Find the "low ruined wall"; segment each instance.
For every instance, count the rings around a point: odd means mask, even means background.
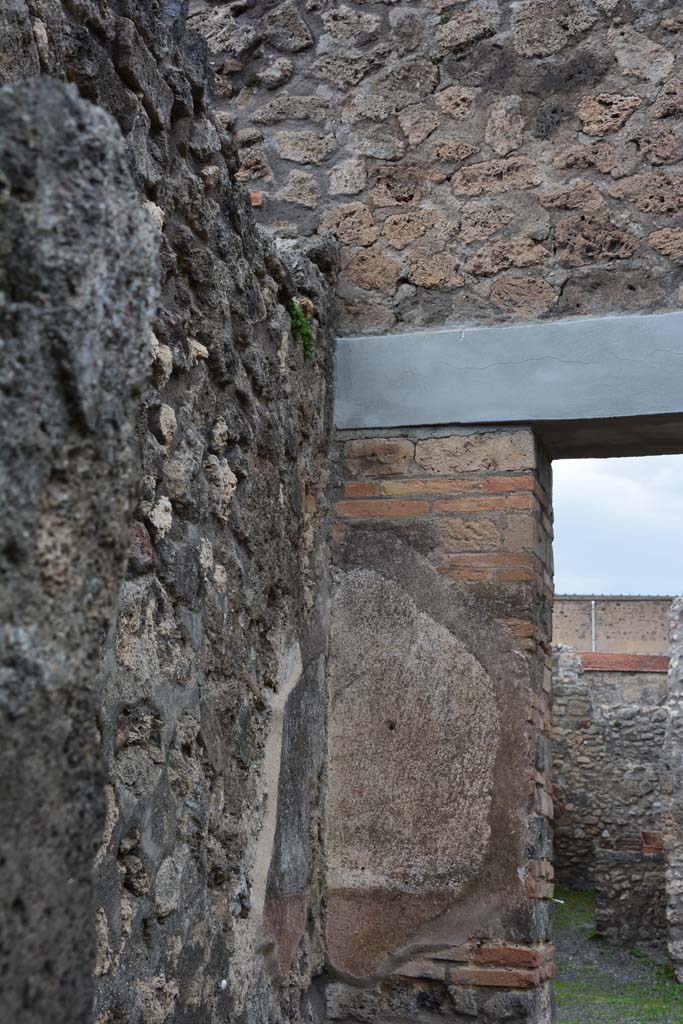
[[[516,4],[491,0],[370,3],[344,3],[258,0],[248,4],[194,0],[192,22],[207,37],[222,96],[222,117],[235,126],[241,165],[237,176],[257,193],[259,220],[288,237],[331,229],[341,243],[340,332],[353,335],[421,325],[555,317],[678,307],[682,245],[683,179],[681,175],[683,90],[680,74],[682,22],[675,5],[597,0],[524,0]]]
[[[667,915],[669,950],[678,982],[683,983],[683,598],[677,597],[672,605],[670,617],[671,638],[668,683],[668,708],[669,716],[665,744],[664,757],[670,774],[665,798],[664,839],[666,866]]]
[[[601,849],[595,851],[593,870],[594,886],[596,890],[595,916],[597,932],[607,940],[618,945],[650,944],[665,948],[667,934],[665,869],[663,852],[645,854],[635,851]]]
[[[40,74],[72,82],[66,107],[55,100],[62,88],[46,78],[37,105],[11,86],[2,91],[0,290],[24,339],[27,311],[34,311],[37,335],[17,355],[22,387],[3,408],[3,474],[14,480],[3,516],[3,601],[13,625],[0,690],[3,778],[16,780],[3,791],[0,1018],[22,1024],[155,1024],[172,1021],[295,1021],[308,1012],[301,999],[322,962],[320,818],[325,739],[326,551],[324,540],[326,457],[331,418],[331,303],[335,245],[318,238],[309,259],[260,237],[239,182],[234,142],[209,111],[205,42],[184,28],[184,3],[12,1],[0,9],[0,75],[10,82]],[[290,300],[308,298],[313,307],[310,344],[292,333]],[[143,312],[145,283],[157,276],[161,287],[151,333]],[[15,245],[6,230],[7,194],[28,225]],[[19,573],[27,577],[28,610],[19,612],[24,592],[12,589]],[[38,267],[30,243],[38,238],[47,256]],[[151,250],[132,226],[139,221],[153,239]],[[50,658],[50,672],[37,671],[40,658]]]
[[[595,652],[621,654],[644,654],[667,656],[669,641],[669,613],[672,597],[580,596],[556,596],[553,609],[553,638],[555,643],[575,647],[581,652],[591,652],[595,641]]]
[[[667,769],[662,753],[667,722],[666,672],[610,671],[584,671],[580,655],[572,647],[556,647],[553,678],[553,781],[556,810],[554,859],[557,876],[564,884],[597,890],[597,926],[608,938],[624,942],[662,938],[663,931],[662,801],[667,782]]]

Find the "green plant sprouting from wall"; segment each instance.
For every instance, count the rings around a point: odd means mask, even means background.
[[[313,331],[310,321],[304,312],[299,302],[293,298],[287,302],[287,308],[290,318],[292,334],[295,344],[302,343],[304,358],[308,361],[312,361],[314,357],[313,338]]]

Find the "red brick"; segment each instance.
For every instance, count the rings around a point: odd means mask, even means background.
[[[482,552],[478,553],[462,553],[448,556],[448,565],[470,565],[484,567],[504,568],[509,567],[535,567],[537,561],[530,555],[525,553],[503,552]]]
[[[525,881],[525,893],[529,898],[544,899],[552,899],[554,892],[554,885],[548,882],[527,877]]]
[[[667,656],[630,654],[612,653],[603,653],[581,652],[580,656],[582,660],[584,671],[645,672],[667,672],[669,660]]]
[[[512,631],[514,636],[519,637],[537,637],[537,628],[534,623],[526,620],[514,618],[516,619],[506,619],[505,621]]]
[[[352,482],[344,484],[344,495],[351,498],[370,497],[376,497],[379,493],[377,484],[375,482],[361,481],[356,482]]]
[[[472,567],[473,568],[456,568],[440,569],[439,572],[451,579],[461,582],[490,582],[494,580],[495,576],[495,572],[491,570]]]
[[[534,496],[530,494],[519,493],[521,494],[513,494],[505,496],[505,507],[510,509],[521,510],[533,510],[536,506]]]
[[[483,946],[475,952],[472,958],[476,964],[518,968],[537,968],[546,960],[546,953],[544,947],[529,947],[505,945],[498,946]]]
[[[532,582],[536,574],[535,570],[520,568],[518,569],[508,569],[500,572],[497,578],[502,582]]]
[[[455,968],[447,973],[448,980],[453,984],[481,987],[518,988],[529,988],[536,987],[541,982],[539,969],[490,969],[470,967]]]
[[[422,515],[429,511],[429,502],[416,500],[388,500],[353,500],[337,502],[335,506],[336,512],[344,518],[368,519],[383,518],[407,518]]]

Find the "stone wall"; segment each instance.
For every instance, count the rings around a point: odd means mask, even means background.
[[[666,864],[667,915],[669,950],[677,980],[683,984],[683,598],[677,597],[673,603],[670,616],[671,638],[668,684],[668,704],[669,718],[667,726],[664,755],[669,773],[669,784],[666,791],[664,824],[664,841]]]
[[[530,430],[402,431],[371,435],[350,431],[338,436],[335,496],[333,621],[330,654],[330,756],[327,805],[328,868],[327,927],[329,970],[356,987],[334,985],[327,989],[328,1013],[333,1020],[409,1019],[436,1012],[450,1020],[550,1022],[553,948],[550,942],[552,884],[549,761],[551,542],[549,464]]]
[[[73,83],[69,90],[45,77],[39,90],[7,85],[0,94],[0,201],[3,205],[0,262],[3,341],[22,345],[13,362],[3,362],[3,602],[10,624],[0,686],[3,773],[1,854],[0,1018],[19,1024],[159,1024],[177,1022],[296,1020],[309,1014],[303,998],[322,963],[320,806],[325,739],[326,551],[324,532],[332,367],[331,308],[336,251],[333,242],[317,237],[306,256],[261,237],[239,182],[234,142],[209,111],[206,43],[186,28],[183,2],[11,0],[0,9],[0,74],[6,83],[41,74]],[[311,300],[312,357],[292,335],[289,302],[296,297]],[[157,277],[161,289],[151,334],[146,294]],[[20,573],[27,591],[13,588]]]
[[[192,21],[207,38],[222,100],[222,118],[235,127],[241,162],[238,178],[254,191],[258,219],[288,237],[331,229],[341,243],[340,332],[355,335],[410,326],[667,309],[679,305],[683,199],[683,89],[680,74],[683,23],[676,3],[630,0],[526,0],[514,4],[489,0],[333,4],[327,0],[257,0],[236,4],[194,0]]]
[[[661,940],[665,925],[662,844],[662,807],[669,774],[662,753],[667,721],[666,671],[583,671],[581,656],[572,647],[556,647],[553,678],[553,779],[556,807],[554,860],[557,877],[566,885],[597,890],[597,930],[617,942]]]
[[[672,597],[642,597],[590,595],[556,595],[553,610],[553,638],[555,643],[575,647],[581,652],[591,652],[593,648],[593,627],[595,631],[595,651],[599,653],[667,655],[669,643],[669,613]]]
[[[665,867],[663,851],[647,853],[635,851],[598,848],[595,853],[594,866],[594,883],[596,891],[595,911],[596,931],[609,942],[622,946],[645,945],[655,948],[658,953],[666,948],[667,932]]]

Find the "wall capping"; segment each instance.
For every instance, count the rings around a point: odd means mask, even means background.
[[[435,329],[402,334],[338,338],[335,422],[338,429],[368,429],[448,424],[533,424],[554,456],[683,452],[683,312],[584,318],[499,326]]]

